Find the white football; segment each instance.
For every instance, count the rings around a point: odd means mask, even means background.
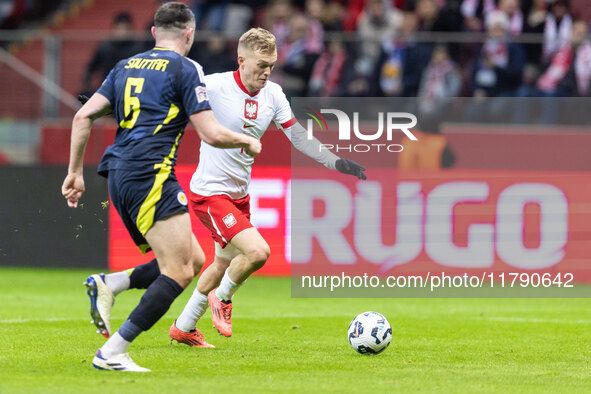
[[[392,338],[392,330],[390,324],[384,316],[376,312],[370,311],[359,314],[353,319],[349,326],[348,333],[348,340],[353,349],[362,354],[376,354],[380,353],[388,347]]]

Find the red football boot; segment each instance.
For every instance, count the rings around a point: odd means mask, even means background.
[[[215,289],[208,294],[208,301],[211,309],[212,315],[212,319],[214,326],[219,332],[222,335],[229,337],[232,335],[232,323],[231,321],[232,305],[231,301],[223,301],[219,300],[215,293]]]
[[[176,320],[171,327],[169,331],[169,335],[171,339],[171,344],[174,339],[179,343],[183,343],[193,347],[210,348],[215,348],[215,346],[210,344],[206,342],[204,335],[197,329],[193,330],[189,332],[184,332],[180,330],[176,327]]]

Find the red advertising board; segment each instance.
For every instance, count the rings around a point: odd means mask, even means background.
[[[290,178],[290,167],[259,167],[252,170],[253,176],[251,184],[251,210],[254,224],[270,246],[272,254],[264,267],[258,273],[264,275],[289,275],[290,267],[285,258],[285,210],[287,185]],[[153,258],[153,253],[149,252],[147,256],[143,256],[133,242],[115,209],[110,204],[109,213],[109,268],[113,271],[130,268],[146,262]],[[206,255],[206,265],[213,261],[214,251],[214,244],[210,234],[195,215],[191,212],[193,231]],[[195,169],[195,166],[176,166],[175,173],[183,189],[188,191],[191,177]]]
[[[566,270],[577,274],[578,280],[591,281],[591,173],[563,172],[471,171],[452,170],[433,173],[404,173],[386,169],[371,169],[367,171],[369,179],[363,182],[338,173],[309,168],[292,170],[288,167],[254,167],[251,188],[251,206],[253,222],[271,247],[271,258],[259,273],[266,275],[289,275],[292,264],[305,271],[313,266],[325,273],[334,271],[390,273],[485,269],[489,271],[523,270],[534,271]],[[152,258],[141,255],[131,240],[115,211],[110,208],[109,265],[112,270],[124,269],[144,262]],[[193,228],[210,262],[213,258],[213,240],[193,215]],[[187,190],[194,167],[178,166],[176,172],[181,185]],[[327,222],[333,226],[329,232],[322,226]]]

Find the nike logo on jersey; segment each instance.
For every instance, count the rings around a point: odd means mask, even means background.
[[[252,125],[245,123],[244,124],[243,128],[247,129],[251,127],[253,127],[256,125]]]

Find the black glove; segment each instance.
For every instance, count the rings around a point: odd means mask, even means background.
[[[335,164],[335,168],[340,172],[344,174],[353,175],[362,180],[366,180],[367,178],[363,171],[367,170],[366,169],[354,161],[342,158],[337,160]]]
[[[79,94],[77,98],[80,103],[84,105],[89,99],[89,97],[83,94]]]

